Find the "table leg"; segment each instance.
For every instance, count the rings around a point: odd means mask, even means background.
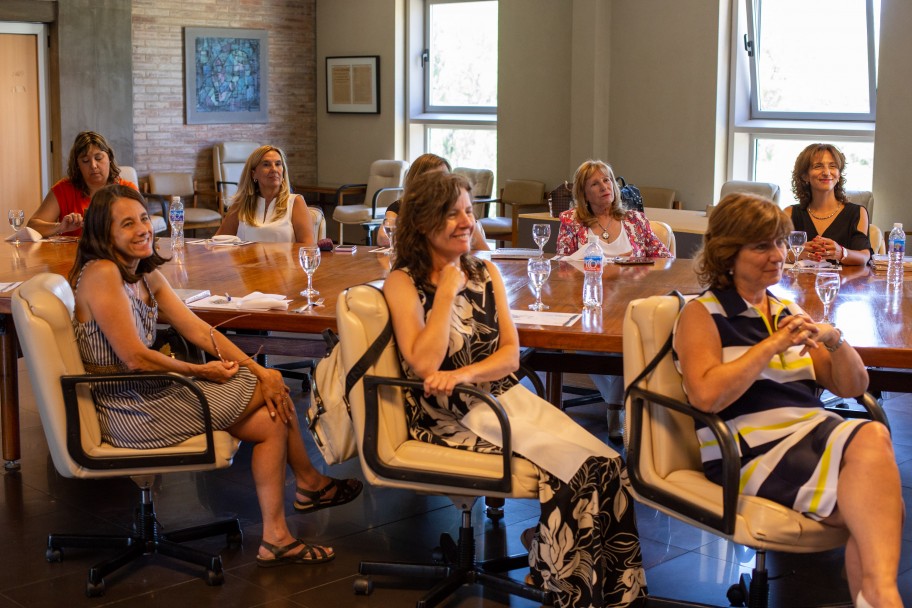
[[[0,315],[0,426],[2,426],[2,448],[5,470],[10,471],[19,470],[20,446],[19,421],[18,378],[18,344],[12,314]]]
[[[563,385],[562,378],[562,372],[550,371],[546,373],[546,393],[550,402],[560,409],[563,409],[562,398],[562,389]]]

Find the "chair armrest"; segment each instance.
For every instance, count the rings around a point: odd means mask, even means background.
[[[868,392],[866,392],[856,399],[865,409],[872,420],[882,423],[890,431],[890,425],[885,412],[880,404],[872,394]]]
[[[210,407],[202,391],[189,379],[177,374],[153,372],[140,373],[65,375],[60,379],[64,397],[67,435],[67,448],[74,461],[87,469],[102,470],[124,468],[161,467],[215,463],[215,450]],[[206,442],[206,450],[173,454],[150,454],[146,456],[140,456],[109,458],[94,458],[85,453],[82,447],[81,434],[81,422],[76,388],[80,384],[97,384],[129,381],[134,382],[139,380],[164,380],[181,384],[188,388],[198,398]]]
[[[471,475],[428,472],[407,468],[391,466],[381,461],[378,454],[379,412],[378,390],[380,386],[396,386],[424,391],[422,382],[397,378],[365,375],[363,381],[365,405],[365,422],[364,435],[361,446],[362,456],[373,470],[385,476],[395,479],[430,484],[451,486],[455,489],[464,492],[467,488],[474,492],[485,492],[490,491],[508,493],[512,492],[512,453],[511,432],[509,420],[501,404],[490,394],[466,385],[457,385],[454,390],[458,393],[465,393],[477,397],[494,411],[501,428],[503,442],[502,451],[503,467],[501,477],[496,479],[482,477]]]
[[[666,505],[690,518],[727,535],[733,534],[737,512],[740,484],[740,459],[735,439],[728,427],[719,416],[698,410],[691,405],[632,385],[629,389],[630,405],[628,411],[627,462],[630,481],[636,492],[650,500]],[[646,401],[658,406],[665,407],[685,414],[705,424],[711,431],[718,442],[723,462],[723,511],[722,516],[684,500],[680,496],[672,494],[648,484],[640,473],[641,438],[643,431],[643,410]]]
[[[377,190],[374,194],[371,201],[371,218],[376,219],[377,202],[381,194],[387,192],[396,191],[400,193],[404,191],[404,187],[385,187]]]

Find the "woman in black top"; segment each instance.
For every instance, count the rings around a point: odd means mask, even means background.
[[[806,231],[808,239],[802,258],[820,261],[826,259],[845,265],[863,265],[868,263],[873,252],[868,235],[869,227],[869,217],[866,209],[848,201],[845,191],[845,156],[832,144],[815,143],[808,146],[801,152],[796,160],[792,175],[792,190],[800,204],[785,208],[785,212],[791,219],[795,230]]]

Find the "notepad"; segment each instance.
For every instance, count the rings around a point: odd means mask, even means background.
[[[212,294],[209,289],[174,288],[174,291],[185,304],[189,304],[208,297]]]

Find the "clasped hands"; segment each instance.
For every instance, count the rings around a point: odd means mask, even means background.
[[[835,260],[841,260],[843,255],[844,247],[832,240],[818,235],[806,243],[805,253],[807,254],[808,259],[812,259],[818,262],[826,259]]]
[[[821,345],[825,345],[829,342],[836,342],[839,338],[839,332],[834,326],[827,324],[817,324],[806,314],[784,317],[780,322],[774,337],[779,339],[781,347],[778,352],[782,352],[795,345],[803,345],[800,355],[806,354],[812,348],[816,349]]]

